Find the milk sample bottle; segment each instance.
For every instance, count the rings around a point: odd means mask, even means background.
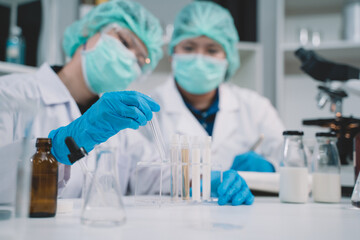
[[[316,145],[314,151],[312,164],[313,176],[313,191],[312,189],[313,197],[315,202],[336,203],[340,202],[341,196],[340,169],[340,161],[338,152],[336,144],[337,139],[335,133],[316,133]]]
[[[283,131],[284,140],[283,157],[280,163],[280,186],[279,197],[282,202],[297,203],[303,203],[307,202],[308,196],[308,172],[306,155],[304,149],[302,140],[303,132],[299,131]]]

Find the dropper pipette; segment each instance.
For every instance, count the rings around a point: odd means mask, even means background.
[[[94,176],[90,170],[88,169],[87,165],[83,159],[87,154],[87,151],[82,147],[80,148],[72,137],[67,137],[65,140],[65,144],[66,144],[70,152],[69,156],[68,154],[69,161],[73,164],[76,162],[80,162],[79,163],[84,175],[86,175],[86,179],[87,178],[91,179],[89,181],[91,182],[96,181],[94,182],[96,190],[99,192],[101,200],[105,203],[106,203],[105,196],[102,189],[100,185],[96,180],[96,178],[94,181]]]

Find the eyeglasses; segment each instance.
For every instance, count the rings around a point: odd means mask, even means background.
[[[143,73],[146,73],[151,70],[150,64],[151,62],[150,58],[148,56],[148,52],[145,45],[144,44],[134,33],[127,29],[121,27],[116,24],[113,24],[108,27],[105,28],[104,32],[114,37],[119,40],[122,44],[132,52],[135,54],[139,66],[142,70]]]

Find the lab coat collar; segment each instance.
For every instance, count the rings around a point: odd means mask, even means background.
[[[219,88],[219,111],[216,116],[214,125],[213,134],[213,139],[212,148],[217,149],[222,146],[222,143],[227,141],[232,134],[236,133],[237,125],[236,123],[237,119],[237,115],[240,110],[240,105],[239,101],[236,97],[232,88],[233,87],[231,83],[222,83]]]
[[[178,113],[183,112],[188,109],[187,108],[176,86],[175,81],[172,77],[165,83],[164,90],[165,90],[164,97],[164,110],[168,112]],[[227,83],[222,83],[219,88],[219,111],[237,111],[240,107],[239,103],[235,96],[231,91],[231,84]]]
[[[232,84],[228,83],[222,83],[219,87],[219,110],[222,111],[232,111],[239,110],[240,107],[239,102],[234,94],[231,90]]]
[[[162,108],[167,114],[174,115],[178,118],[177,125],[176,130],[177,128],[177,134],[183,134],[187,135],[191,133],[196,135],[197,133],[204,137],[208,134],[195,117],[186,106],[176,86],[174,78],[170,78],[164,85],[164,89],[161,89],[163,98],[162,99]]]
[[[47,63],[44,63],[36,73],[36,78],[38,82],[38,86],[42,99],[46,105],[60,104],[65,103],[71,101],[72,97],[70,93],[66,87],[62,82],[58,76],[51,68]]]
[[[185,104],[181,95],[176,86],[174,78],[169,78],[166,82],[164,86],[164,90],[163,107],[164,111],[171,113],[182,113],[188,109]]]

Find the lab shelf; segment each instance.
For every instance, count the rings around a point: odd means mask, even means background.
[[[0,61],[0,75],[2,75],[14,73],[33,73],[38,69],[35,67],[28,66],[17,64]]]
[[[38,1],[40,0],[0,0],[0,5],[2,5],[10,7],[14,4],[16,4],[21,5],[19,4],[24,4],[32,2]]]
[[[302,72],[300,68],[301,64],[300,60],[295,57],[294,52],[301,46],[299,42],[299,29],[304,28],[308,29],[311,37],[311,32],[316,31],[320,33],[321,37],[321,44],[318,46],[308,45],[302,46],[308,50],[313,50],[319,55],[330,61],[352,65],[356,67],[360,67],[360,42],[347,41],[342,39],[343,25],[343,15],[344,0],[304,0],[300,1],[294,0],[277,0],[277,25],[276,64],[276,105],[283,120],[287,128],[302,129],[310,136],[314,136],[315,129],[304,128],[301,123],[303,118],[314,118],[332,116],[329,109],[317,110],[315,97],[317,93],[317,87],[318,83]],[[344,111],[348,114],[359,115],[356,106],[348,103],[358,101],[354,96],[350,96],[345,102]]]
[[[285,2],[285,6],[286,14],[293,15],[302,15],[316,12],[317,13],[326,13],[336,11],[341,11],[342,7],[344,3],[344,0],[315,0],[317,1],[311,0],[301,0],[303,1],[295,0],[286,0]]]
[[[308,45],[302,46],[305,48],[311,50],[339,50],[343,51],[344,50],[348,50],[352,51],[354,49],[360,49],[360,42],[342,41],[336,41],[334,42],[325,42],[319,45],[319,46]],[[293,51],[297,49],[297,48],[301,46],[297,43],[286,43],[285,45],[284,43],[283,49],[285,52],[289,51]]]

